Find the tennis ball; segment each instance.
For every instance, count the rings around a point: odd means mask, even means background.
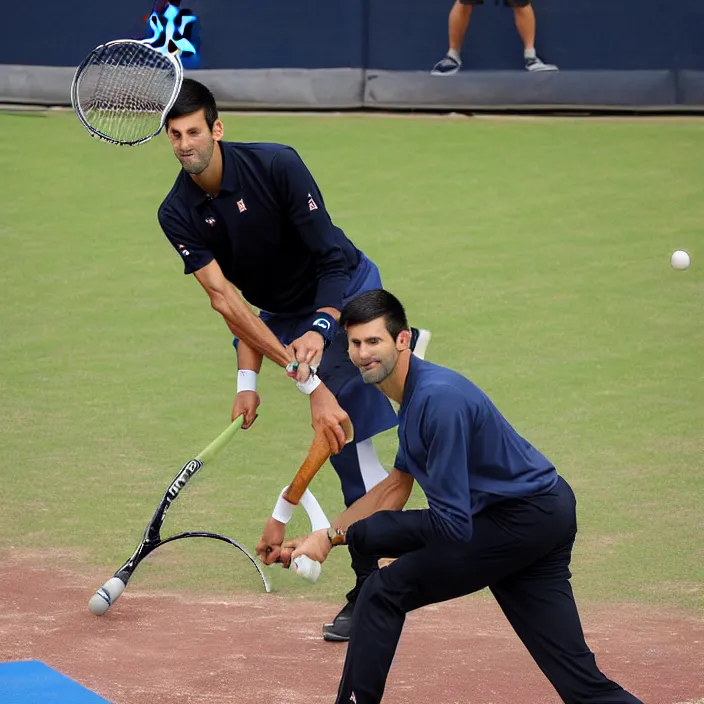
[[[691,260],[689,255],[686,251],[680,250],[676,250],[671,256],[671,264],[674,269],[679,270],[685,270],[689,268]]]

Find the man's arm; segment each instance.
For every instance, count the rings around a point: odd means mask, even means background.
[[[239,338],[240,344],[244,341],[244,353],[247,360],[252,363],[254,371],[261,367],[262,354],[281,366],[285,366],[294,359],[292,349],[284,348],[265,324],[253,313],[224,276],[218,264],[214,260],[207,265],[193,273],[209,295],[213,309],[220,312],[233,335]],[[345,445],[346,436],[341,424],[348,419],[348,415],[341,407],[333,395],[324,384],[320,384],[309,396],[312,424],[316,433],[323,433],[333,455],[339,453]],[[250,427],[254,420],[253,414],[257,409],[251,407],[246,427]],[[239,355],[238,351],[238,369],[247,369]],[[242,410],[235,401],[232,412],[239,414]]]
[[[414,481],[411,475],[394,468],[390,474],[354,503],[332,522],[333,528],[340,528],[346,531],[351,525],[379,511],[401,511],[406,504],[410,495]]]
[[[299,235],[302,245],[312,254],[316,269],[315,274],[316,282],[315,313],[311,314],[309,322],[310,329],[293,342],[293,350],[297,361],[317,367],[320,363],[325,345],[331,341],[336,332],[344,294],[350,280],[349,264],[340,243],[340,237],[325,207],[322,196],[312,175],[303,161],[293,148],[284,148],[277,153],[272,163],[272,176],[280,195],[282,205]]]
[[[322,196],[312,175],[299,155],[290,147],[278,152],[272,164],[272,173],[283,200],[283,204],[305,247],[313,254],[316,264],[316,276],[318,284],[315,305],[317,310],[328,308],[341,310],[344,293],[349,283],[350,277],[345,256],[339,245],[334,226],[323,202]]]
[[[236,348],[238,364],[237,383],[237,391],[233,405],[231,417],[233,422],[238,416],[243,416],[242,430],[248,430],[257,418],[257,410],[261,402],[260,396],[257,390],[257,377],[261,369],[263,355],[252,348],[242,340],[238,340]]]
[[[260,373],[263,360],[263,355],[242,340],[238,340],[237,349],[238,370],[249,370],[258,374]],[[235,332],[231,329],[233,335],[237,336]]]
[[[290,351],[283,346],[269,329],[250,309],[223,274],[221,269],[216,261],[212,260],[209,264],[194,272],[195,277],[203,287],[210,299],[212,308],[221,314],[225,320],[232,333],[252,348],[280,366],[285,367],[294,359]]]
[[[364,523],[375,516],[387,514],[402,515],[407,512],[401,511],[410,496],[414,480],[412,476],[395,468],[388,477],[375,486],[332,522],[333,529],[341,529],[346,532],[350,528]],[[283,543],[282,549],[271,555],[267,555],[261,543],[258,547],[258,553],[265,564],[272,564],[276,561],[281,561],[287,568],[290,564],[291,560],[300,554],[304,554],[320,562],[324,562],[332,548],[326,528]],[[393,557],[398,555],[387,551],[380,551],[384,556]]]
[[[158,215],[159,224],[167,238],[183,260],[185,274],[194,274],[209,296],[212,307],[222,315],[233,334],[247,343],[255,350],[281,366],[285,367],[293,358],[292,353],[286,350],[266,326],[250,309],[223,274],[221,269],[208,245],[189,225],[167,199],[159,208]]]
[[[337,325],[341,312],[333,307],[323,307],[315,312],[311,319],[311,329],[305,332],[290,344],[297,361],[316,368],[320,366],[325,347],[333,338],[337,331]]]

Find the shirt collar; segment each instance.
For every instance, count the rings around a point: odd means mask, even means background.
[[[218,197],[226,193],[236,193],[240,188],[240,184],[237,165],[237,158],[235,152],[235,147],[230,143],[217,142],[215,148],[221,150],[223,167],[223,171],[220,192]],[[185,179],[185,188],[188,201],[191,207],[198,207],[209,198],[207,195],[186,172],[182,170],[182,175]]]

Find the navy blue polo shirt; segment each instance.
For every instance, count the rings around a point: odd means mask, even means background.
[[[394,468],[411,474],[425,492],[429,509],[416,511],[382,511],[354,524],[347,539],[363,554],[401,554],[436,541],[460,543],[470,541],[472,534],[472,516],[491,505],[505,500],[531,496],[551,490],[558,478],[554,465],[510,425],[487,395],[468,379],[457,372],[419,359],[412,356],[398,417],[399,448]]]
[[[360,253],[353,244],[331,220],[316,182],[296,151],[290,147],[271,143],[236,143],[220,142],[215,145],[222,150],[223,172],[220,193],[212,199],[197,185],[186,171],[182,170],[158,211],[159,222],[168,239],[183,259],[185,274],[191,274],[216,259],[227,279],[241,291],[246,300],[260,309],[277,314],[307,313],[326,306],[342,309],[343,294],[360,259]]]

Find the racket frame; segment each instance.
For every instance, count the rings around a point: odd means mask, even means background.
[[[150,40],[118,39],[97,46],[88,54],[77,68],[72,81],[70,95],[73,108],[75,113],[84,127],[92,136],[108,143],[120,146],[137,146],[150,140],[161,132],[165,124],[166,116],[176,101],[180,92],[183,80],[183,67],[179,57],[180,52],[171,41],[169,45],[169,51],[163,52],[151,45]],[[90,124],[83,112],[78,99],[80,86],[84,71],[94,56],[104,49],[118,44],[122,45],[131,44],[148,46],[151,50],[169,59],[175,68],[176,74],[176,84],[172,92],[171,99],[162,112],[158,129],[148,136],[135,140],[118,140],[102,132]]]
[[[198,473],[205,463],[214,458],[242,425],[244,417],[240,416],[197,456],[187,462],[177,474],[169,485],[151,519],[145,528],[142,540],[128,560],[114,573],[113,577],[120,579],[126,586],[142,560],[157,548],[174,541],[186,538],[212,538],[229,544],[243,552],[257,570],[267,593],[271,591],[269,581],[252,555],[242,544],[232,538],[216,533],[201,531],[186,531],[165,538],[161,538],[161,530],[166,515],[171,505],[189,481]]]

